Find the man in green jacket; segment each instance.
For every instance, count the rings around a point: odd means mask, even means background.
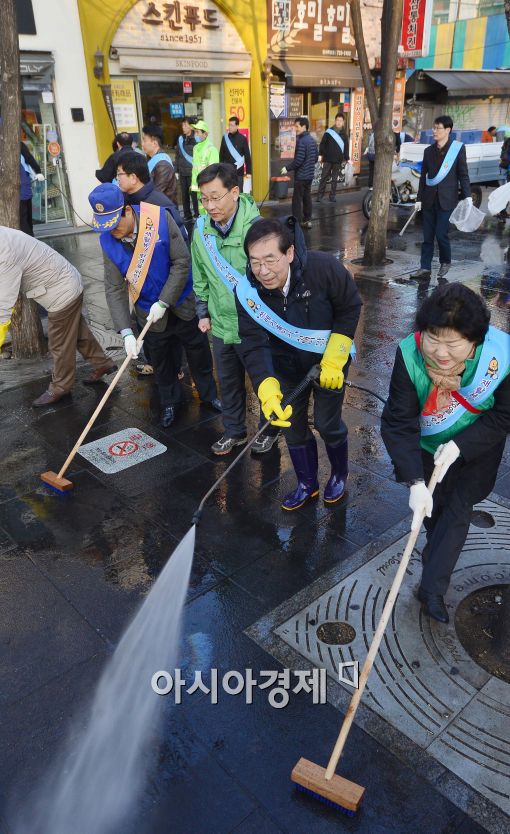
[[[190,192],[198,192],[199,188],[197,181],[198,174],[210,165],[219,162],[219,150],[213,146],[209,137],[209,129],[207,123],[200,119],[193,127],[195,134],[195,145],[193,149],[192,175]],[[201,214],[206,213],[201,210]]]
[[[191,246],[193,279],[199,327],[203,332],[212,331],[214,356],[221,389],[224,435],[211,446],[216,455],[226,455],[236,446],[247,443],[245,369],[238,352],[240,341],[234,291],[236,275],[245,275],[246,257],[243,246],[247,231],[260,214],[251,195],[240,194],[236,170],[233,166],[225,163],[215,163],[198,174],[199,199],[208,214],[198,219]],[[278,430],[269,429],[253,444],[252,451],[259,454],[270,450],[278,436]]]

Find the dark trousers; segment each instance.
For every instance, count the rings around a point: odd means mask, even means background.
[[[244,165],[242,169],[237,169],[238,184],[241,195],[243,193],[244,183]]]
[[[440,264],[447,264],[451,263],[451,247],[448,235],[449,224],[449,220],[452,210],[444,210],[436,203],[430,208],[426,208],[422,209],[423,242],[421,252],[421,268],[430,271],[432,263],[434,248],[434,238],[438,241]]]
[[[191,182],[191,176],[182,176],[181,174],[180,179],[181,194],[183,207],[183,214],[185,221],[192,218],[191,201],[193,206],[193,215],[197,218],[199,213],[198,208],[198,199],[197,192],[190,192]]]
[[[213,350],[220,387],[222,407],[222,418],[226,437],[246,437],[246,393],[245,368],[239,354],[237,344],[226,344],[219,337],[213,336]],[[278,434],[278,427],[268,427],[266,434]],[[261,411],[259,422],[259,428],[267,421]]]
[[[375,164],[375,160],[368,160],[369,169],[368,182],[368,187],[371,188],[373,187],[374,172]]]
[[[20,200],[20,230],[29,235],[34,236],[33,228],[32,207],[32,199]]]
[[[318,191],[318,196],[323,197],[325,193],[327,180],[330,175],[331,177],[331,196],[335,196],[336,192],[338,178],[340,173],[341,164],[337,163],[323,162],[322,173]]]
[[[207,336],[198,329],[198,321],[197,316],[186,322],[169,312],[165,330],[160,332],[149,330],[144,339],[148,349],[162,408],[177,404],[181,401],[182,389],[178,376],[182,361],[182,348],[184,348],[191,374],[197,388],[201,400],[208,403],[217,397],[217,390],[212,371],[212,357]],[[143,328],[143,321],[138,321],[139,326]]]
[[[340,446],[347,438],[347,427],[342,419],[342,408],[345,390],[345,386],[339,391],[322,388],[318,383],[312,383],[292,404],[291,427],[283,430],[286,441],[289,447],[302,445],[306,443],[312,435],[309,427],[308,414],[310,395],[313,391],[314,404],[313,419],[314,426],[325,443],[330,446]],[[301,378],[283,378],[279,375],[284,402],[293,389],[300,383]]]
[[[427,543],[422,555],[423,567],[421,586],[427,592],[444,595],[447,591],[451,576],[462,550],[468,533],[473,506],[487,497],[494,487],[505,444],[504,440],[483,456],[468,463],[458,460],[449,469],[442,483],[438,484],[434,492],[434,503],[432,517],[424,521],[427,537]],[[424,472],[427,482],[431,476],[434,464],[432,455],[423,451]]]
[[[295,178],[292,202],[292,213],[299,222],[306,222],[312,219],[312,207],[311,190],[312,180],[296,180]]]

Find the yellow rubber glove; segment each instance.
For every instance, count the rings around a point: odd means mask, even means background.
[[[3,324],[0,324],[0,350],[3,345],[5,341],[9,328],[11,321],[10,323],[10,320]]]
[[[271,424],[276,426],[285,427],[290,427],[289,419],[292,415],[292,408],[289,404],[283,410],[280,404],[283,397],[280,387],[280,383],[276,378],[268,377],[260,383],[257,394],[260,400],[263,413],[268,421],[273,415],[278,419],[272,419]]]
[[[331,333],[324,353],[321,362],[320,385],[325,388],[339,390],[343,387],[344,379],[343,369],[349,357],[352,344],[352,339],[341,334]]]

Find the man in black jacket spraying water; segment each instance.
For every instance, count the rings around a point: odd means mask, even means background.
[[[239,349],[267,419],[273,416],[273,425],[282,425],[298,482],[297,488],[284,498],[282,508],[291,512],[319,495],[317,443],[308,423],[308,406],[311,390],[314,395],[314,425],[324,441],[331,464],[331,474],[323,494],[325,503],[335,503],[343,496],[348,473],[347,428],[341,417],[345,381],[362,302],[350,273],[332,256],[326,253],[306,250],[303,235],[293,216],[284,222],[274,219],[255,222],[247,234],[243,245],[248,258],[247,276],[237,283],[236,295],[241,343]],[[281,400],[296,387],[313,365],[320,363],[320,382],[313,383],[292,405],[282,409]]]

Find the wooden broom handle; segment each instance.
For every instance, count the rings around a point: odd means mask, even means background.
[[[408,564],[419,534],[424,517],[424,512],[418,527],[410,533],[401,561],[394,579],[380,619],[366,658],[359,678],[358,687],[355,691],[345,715],[343,723],[324,776],[328,781],[333,777],[341,755],[357,709],[364,691],[367,680],[371,670],[403,580]],[[439,470],[436,465],[427,488],[433,494],[437,481]]]
[[[59,479],[63,476],[67,470],[75,456],[84,439],[92,427],[94,423],[114,389],[118,381],[124,372],[133,357],[131,354],[128,354],[112,380],[108,388],[85,427],[63,465],[58,474]],[[138,345],[145,335],[152,323],[148,319],[146,323],[137,339]]]

